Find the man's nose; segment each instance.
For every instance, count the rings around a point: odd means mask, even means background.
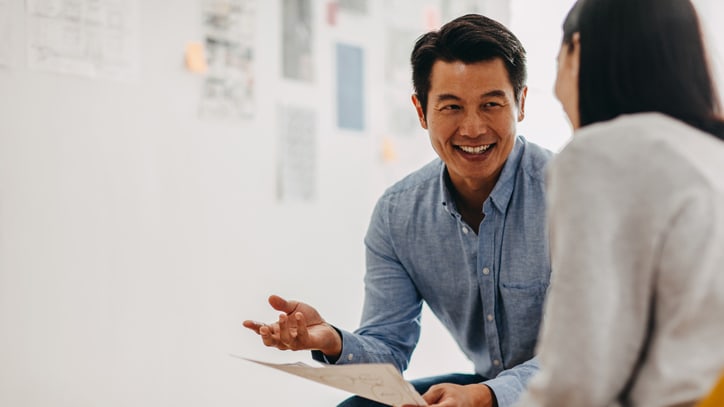
[[[462,136],[473,137],[477,137],[485,134],[487,130],[487,123],[481,112],[474,110],[469,110],[464,112],[460,125],[460,133]]]

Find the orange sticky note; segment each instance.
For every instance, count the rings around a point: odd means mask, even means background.
[[[382,160],[386,163],[390,163],[396,161],[397,157],[397,152],[394,143],[389,138],[385,137],[382,142]]]
[[[199,42],[190,42],[186,44],[186,49],[185,60],[187,69],[192,72],[197,73],[205,73],[208,68],[205,56],[203,43]]]

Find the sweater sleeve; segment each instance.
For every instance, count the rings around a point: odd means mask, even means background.
[[[637,202],[641,194],[634,193],[645,175],[632,174],[628,164],[630,157],[611,154],[610,145],[582,145],[574,140],[555,160],[548,173],[548,221],[550,236],[552,275],[538,347],[540,371],[531,381],[527,392],[517,406],[610,406],[627,385],[630,373],[637,363],[648,331],[648,319],[652,290],[649,280],[655,242],[651,238],[656,232],[653,225],[646,222],[644,212],[654,210],[642,202]],[[623,151],[624,155],[638,153]]]

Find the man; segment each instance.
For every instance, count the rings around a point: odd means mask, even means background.
[[[266,346],[295,350],[311,349],[316,360],[335,364],[389,362],[403,372],[419,339],[422,302],[426,302],[474,365],[476,374],[452,374],[412,382],[430,405],[508,406],[513,404],[538,366],[533,356],[550,269],[544,224],[544,166],[552,154],[516,135],[516,124],[524,118],[526,87],[525,51],[517,38],[501,24],[480,15],[466,15],[420,37],[411,55],[415,93],[412,98],[421,126],[428,130],[430,141],[439,158],[390,187],[376,204],[365,240],[366,250],[365,300],[361,327],[352,333],[331,326],[309,305],[271,295],[270,305],[283,313],[271,326],[246,320],[243,325],[259,334]],[[381,405],[356,396],[344,402],[343,406]]]

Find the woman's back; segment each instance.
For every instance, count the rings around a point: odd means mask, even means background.
[[[667,406],[692,404],[706,393],[724,366],[724,352],[719,351],[724,337],[724,153],[724,142],[662,114],[646,113],[624,116],[580,129],[571,142],[554,161],[550,170],[550,194],[556,200],[550,203],[554,295],[549,300],[557,318],[545,322],[541,338],[547,349],[541,356],[543,364],[554,365],[565,363],[570,369],[555,371],[556,376],[547,378],[545,405],[612,405]],[[579,389],[575,395],[567,394],[564,399],[553,400],[556,387],[569,388],[574,382]],[[567,326],[576,326],[575,334],[563,339],[555,333]]]

